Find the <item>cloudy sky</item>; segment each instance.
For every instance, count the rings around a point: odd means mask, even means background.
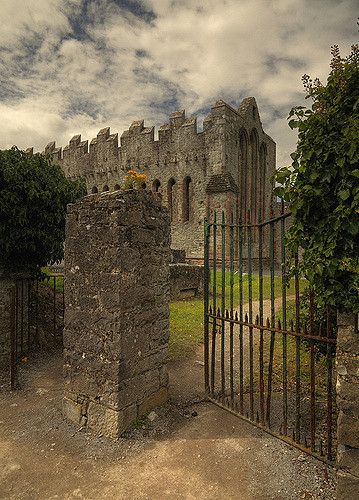
[[[301,76],[304,72],[325,79],[329,69],[330,45],[339,44],[343,55],[349,52],[351,44],[357,42],[357,0],[0,0],[0,149],[15,145],[23,149],[32,146],[41,151],[52,140],[63,146],[77,133],[82,133],[83,139],[92,139],[103,126],[111,126],[112,131],[121,133],[135,120],[144,118],[147,125],[166,123],[170,111],[186,108],[187,114],[198,114],[200,121],[220,97],[236,107],[245,96],[256,96],[265,129],[278,144],[278,164],[287,163],[296,141],[296,134],[287,127],[286,117],[291,106],[304,103]]]

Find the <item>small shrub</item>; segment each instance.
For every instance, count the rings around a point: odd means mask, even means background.
[[[139,173],[134,170],[129,170],[124,180],[123,189],[142,189],[144,184],[146,183],[147,178],[148,177],[144,174]]]

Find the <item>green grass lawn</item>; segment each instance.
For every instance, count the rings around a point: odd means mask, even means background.
[[[174,360],[186,357],[193,352],[196,348],[203,340],[203,299],[194,299],[183,301],[173,301],[170,305],[170,334],[169,349],[170,359]]]
[[[239,303],[240,285],[240,276],[238,273],[234,273],[232,278],[233,282],[231,287],[231,276],[230,272],[226,272],[224,282],[226,307],[229,308],[231,294],[233,293],[233,301],[235,305]],[[251,281],[252,289],[252,300],[259,300],[260,282],[258,274],[253,274],[251,280],[249,280],[249,276],[246,274],[242,276],[242,285],[243,301],[248,303],[249,293],[249,286]],[[216,276],[216,289],[217,305],[221,303],[223,282],[222,277],[222,272],[217,269]],[[266,300],[271,298],[271,277],[267,274],[263,276],[263,299]],[[282,292],[282,276],[274,276],[273,284],[275,297],[280,297]],[[286,289],[287,296],[294,295],[295,293],[295,281],[292,277]],[[214,280],[213,271],[211,271],[210,286],[210,293],[213,297],[214,285]],[[304,290],[306,283],[302,278],[299,282],[300,291]]]
[[[186,357],[194,351],[199,344],[203,342],[203,299],[192,299],[194,300],[176,301],[171,302],[170,307],[170,341],[169,345],[170,359],[174,360]],[[263,276],[263,292],[264,300],[270,299],[271,281],[270,276]],[[239,275],[234,275],[233,296],[234,307],[237,307],[239,303]],[[259,300],[259,277],[255,274],[252,278],[252,296],[253,300]],[[225,289],[226,307],[229,308],[230,304],[230,273],[226,271],[225,280]],[[222,276],[221,271],[217,271],[216,281],[217,285],[217,306],[221,304]],[[280,297],[282,292],[282,281],[280,276],[274,276],[274,293],[275,297]],[[248,286],[248,275],[243,275],[243,303],[248,302],[249,291]],[[287,289],[287,296],[294,295],[295,291],[294,284],[294,280],[291,280],[290,285]],[[300,284],[301,291],[305,288],[305,281],[301,279]],[[213,303],[213,298],[212,294],[213,288],[211,285],[211,295],[210,302]],[[213,285],[213,274],[211,280]]]
[[[46,276],[42,282],[45,285],[49,286],[53,289],[55,283],[56,292],[58,293],[62,293],[64,289],[64,279],[63,275],[59,275],[55,278],[53,277],[54,273],[52,273],[45,267],[46,268],[42,268],[42,271]]]

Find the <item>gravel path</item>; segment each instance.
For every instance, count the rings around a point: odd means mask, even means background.
[[[32,361],[22,369],[22,390],[11,393],[2,387],[0,411],[0,498],[18,500],[84,499],[88,500],[117,499],[188,499],[293,500],[306,499],[329,500],[334,499],[335,476],[332,470],[212,404],[203,401],[202,383],[203,377],[202,348],[195,357],[170,365],[172,395],[171,402],[137,424],[135,429],[116,441],[99,438],[75,428],[63,419],[61,414],[62,372],[60,355]]]

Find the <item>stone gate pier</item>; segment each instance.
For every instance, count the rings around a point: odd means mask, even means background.
[[[337,395],[338,417],[338,452],[337,457],[338,475],[337,500],[357,500],[359,496],[359,333],[357,319],[354,314],[343,313],[338,315],[337,354],[336,358],[337,368]]]
[[[168,396],[167,356],[169,333],[169,272],[170,250],[170,223],[167,210],[163,208],[157,195],[141,190],[98,194],[87,196],[77,203],[69,206],[66,231],[65,272],[64,384],[63,412],[65,416],[77,424],[91,429],[96,433],[116,438],[141,415],[166,401]]]

